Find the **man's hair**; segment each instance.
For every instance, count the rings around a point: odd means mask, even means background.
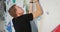
[[[10,10],[13,9],[14,5],[15,7],[16,5],[15,3],[13,6],[12,5],[8,11],[10,14]],[[24,11],[21,7],[18,8],[22,9]]]
[[[11,9],[15,6],[17,6],[15,4],[9,8],[8,12],[10,12]]]
[[[17,6],[14,4],[14,5],[10,7],[9,11],[8,11],[11,16],[13,16],[13,14],[15,14],[17,10],[16,6],[17,7],[21,9],[20,11],[22,11],[21,14],[25,13],[24,12],[24,11],[21,7]],[[18,12],[17,11],[17,13],[18,13]]]

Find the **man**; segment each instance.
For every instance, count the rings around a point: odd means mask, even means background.
[[[24,14],[24,10],[22,8],[15,5],[12,6],[9,10],[10,15],[13,17],[14,17],[12,21],[15,29],[15,32],[31,32],[31,28],[30,21],[36,18],[41,15],[42,15],[42,10],[40,5],[39,4],[38,0],[32,0],[34,1],[30,0],[30,1],[29,13],[28,14]],[[33,10],[32,6],[33,8],[32,4],[35,3],[36,5],[36,11],[34,13]]]

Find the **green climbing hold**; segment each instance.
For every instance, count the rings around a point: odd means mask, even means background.
[[[15,1],[17,0],[13,0],[13,3],[17,2]]]

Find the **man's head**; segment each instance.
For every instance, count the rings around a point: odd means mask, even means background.
[[[14,5],[9,9],[9,13],[11,16],[16,18],[17,17],[23,15],[24,11],[21,7]]]

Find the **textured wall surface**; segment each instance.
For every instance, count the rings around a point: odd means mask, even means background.
[[[0,0],[0,32],[3,32],[4,30],[4,24],[5,26],[4,21],[4,9],[3,0]]]
[[[43,18],[43,22],[42,20],[43,24],[42,22],[41,32],[51,32],[56,26],[60,24],[60,0],[40,0],[42,8],[43,8],[43,13],[44,11]]]

